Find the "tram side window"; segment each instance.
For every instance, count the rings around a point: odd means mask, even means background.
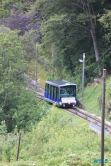
[[[57,89],[56,91],[57,87],[53,87],[54,92],[53,90],[54,94],[54,99],[56,102],[57,98]]]
[[[53,86],[51,84],[50,89],[51,100],[52,98],[53,100]]]
[[[47,83],[45,86],[45,97],[49,97],[48,96],[49,85]]]
[[[76,85],[74,88],[74,94],[76,98]]]
[[[72,89],[72,93],[75,98],[76,96],[76,86],[73,86]]]
[[[48,83],[47,90],[48,94],[50,94],[50,85]]]
[[[53,85],[53,101],[54,99],[54,91],[55,87]]]
[[[56,88],[57,87],[53,86],[53,100],[56,101]]]
[[[48,83],[48,97],[50,97],[50,85]]]
[[[72,88],[72,92],[74,93],[72,93],[75,98],[76,96],[76,86],[73,86]]]
[[[45,88],[46,93],[48,93],[48,83],[47,85],[46,83]]]
[[[57,100],[59,97],[59,88],[57,86],[56,90]]]

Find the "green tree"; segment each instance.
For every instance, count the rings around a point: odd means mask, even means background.
[[[0,120],[5,120],[6,126],[7,126],[7,130],[10,131],[12,130],[15,124],[15,122],[12,117],[14,113],[12,108],[16,108],[17,107],[18,97],[20,95],[24,82],[24,78],[23,74],[26,70],[26,65],[23,57],[23,53],[21,43],[18,36],[17,31],[12,31],[9,29],[4,27],[0,27],[0,106],[2,109],[1,113],[2,117]]]
[[[11,13],[12,14],[15,10],[16,11],[20,9],[23,9],[23,13],[26,12],[28,12],[35,1],[35,0],[34,1],[26,0],[25,1],[19,0],[0,0],[0,18],[2,18],[9,17]]]
[[[65,62],[65,64],[71,71],[73,75],[75,70],[79,65],[78,66],[78,61],[81,55],[85,52],[87,56],[87,63],[85,63],[89,65],[85,68],[89,70],[89,66],[92,73],[96,67],[99,70],[96,70],[97,74],[101,75],[101,67],[102,67],[100,62],[102,57],[101,56],[104,41],[102,38],[102,32],[103,34],[102,28],[99,22],[97,21],[98,17],[98,13],[100,14],[99,18],[104,12],[104,7],[106,7],[107,9],[106,1],[102,0],[88,0],[90,1],[83,0],[79,1],[73,0],[63,0],[59,1],[59,0],[55,1],[47,0],[38,0],[35,5],[35,10],[41,11],[42,25],[42,31],[43,41],[45,45],[49,42],[51,43],[55,43],[59,56],[63,63]]]
[[[35,30],[36,31],[32,30],[31,30],[27,32],[24,32],[26,33],[22,36],[20,36],[21,44],[22,42],[22,47],[24,52],[22,53],[24,53],[24,57],[27,62],[29,62],[34,58],[35,61],[36,46],[36,36],[38,32]]]
[[[110,49],[111,51],[111,10],[109,9],[104,9],[104,14],[101,15],[101,17],[99,17],[98,21],[99,21],[102,27],[102,32],[103,30],[102,37],[104,41],[103,45],[108,47],[105,49],[107,50],[103,50],[103,55],[102,53],[103,58],[102,59],[102,63],[103,67],[107,69],[108,73],[110,73],[111,69],[110,71],[111,67],[111,63],[110,60],[111,54]]]
[[[45,115],[46,115],[47,111],[46,112],[47,105],[42,101],[38,101],[36,95],[36,93],[32,91],[29,91],[25,89],[23,89],[21,95],[19,97],[17,108],[17,109],[15,108],[13,116],[13,118],[16,122],[17,130],[23,129],[25,131],[30,131],[33,124],[34,124],[40,121],[41,118]]]

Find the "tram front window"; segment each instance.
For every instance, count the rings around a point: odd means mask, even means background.
[[[60,97],[75,97],[76,95],[76,87],[74,86],[68,86],[64,87],[61,87],[60,90]]]

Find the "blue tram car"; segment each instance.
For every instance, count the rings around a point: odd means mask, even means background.
[[[73,106],[77,105],[77,97],[76,99],[77,91],[77,85],[66,81],[64,80],[49,80],[47,81],[46,82],[45,87],[44,98],[45,100],[51,103],[55,103],[58,107],[75,107]]]

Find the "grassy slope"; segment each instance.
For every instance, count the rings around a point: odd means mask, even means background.
[[[80,91],[78,94],[78,99],[80,99],[82,104],[83,104],[84,109],[88,111],[89,112],[96,114],[99,116],[101,116],[101,107],[99,103],[100,96],[102,95],[102,83],[98,85],[97,86],[92,84],[91,86],[87,87],[85,87],[84,92],[84,97],[81,101],[81,97],[82,95]],[[38,79],[40,79],[39,85],[43,87],[45,86],[45,82],[47,79],[49,75],[39,63],[38,68]],[[106,104],[109,99],[108,98],[108,92],[111,86],[111,77],[108,77],[106,80]],[[34,80],[34,63],[33,60],[30,64],[30,71],[29,69],[28,73]],[[107,115],[107,107],[106,109],[106,119],[109,120],[108,116]]]
[[[78,94],[78,99],[80,99],[82,104],[83,104],[84,109],[91,113],[93,113],[99,116],[101,116],[101,105],[99,103],[100,97],[102,94],[102,83],[98,85],[97,86],[92,84],[91,86],[87,87],[85,87],[84,92],[84,97],[81,101],[81,97],[82,95],[80,91]],[[49,75],[39,63],[38,70],[38,77],[40,80],[39,85],[43,87],[45,86],[45,82],[47,79]],[[111,79],[109,76],[106,80],[106,102],[108,102],[107,95],[109,88],[110,90],[111,84]],[[34,74],[32,74],[32,72],[34,68],[34,63],[33,61],[30,65],[30,68],[31,72],[29,72],[29,73],[34,80]],[[105,112],[106,118],[109,122],[111,120],[108,117],[108,113],[107,115],[108,109],[106,108]]]
[[[81,101],[81,102],[82,103],[84,108],[89,112],[93,113],[99,116],[101,116],[101,104],[99,104],[100,98],[102,94],[102,83],[98,85],[97,86],[92,84],[91,86],[87,87],[85,87],[84,92],[84,98],[81,100],[81,96],[81,92],[78,93],[78,97]],[[38,78],[40,78],[40,80],[39,85],[44,87],[45,83],[45,81],[46,81],[48,77],[48,73],[45,72],[42,66],[39,65],[38,70]],[[106,104],[109,100],[108,98],[107,95],[108,97],[108,92],[111,86],[111,79],[109,76],[106,80]],[[109,122],[111,120],[108,117],[108,113],[107,115],[108,109],[106,108],[105,112],[106,118]]]
[[[85,87],[84,92],[84,97],[81,101],[81,97],[82,95],[80,91],[78,94],[78,99],[80,99],[82,104],[83,104],[84,109],[91,113],[93,113],[99,116],[101,116],[101,105],[99,103],[100,98],[102,94],[102,83],[98,85],[97,86],[92,84],[91,86],[87,87]],[[38,79],[40,79],[39,85],[43,87],[45,86],[45,82],[47,79],[49,75],[39,63],[38,68]],[[109,76],[106,80],[106,101],[107,103],[109,99],[107,98],[108,94],[107,96],[109,90],[111,86],[111,79]],[[34,63],[33,60],[30,64],[30,71],[28,72],[30,76],[34,79]],[[111,121],[108,116],[107,111],[108,113],[108,109],[106,107],[105,114],[105,118],[109,121]]]
[[[99,116],[101,116],[101,106],[100,102],[101,104],[100,100],[101,102],[100,98],[102,94],[102,85],[103,87],[102,83],[96,86],[94,85],[89,86],[91,87],[86,87],[84,91],[84,97],[81,101],[81,104],[82,102],[84,108],[89,112],[93,113]],[[106,98],[105,100],[106,104],[110,102],[108,96],[110,90],[111,84],[111,79],[110,77],[106,79],[106,90],[105,94]],[[108,117],[108,109],[106,105],[105,114],[105,118],[109,121],[111,121]],[[79,94],[78,96],[80,99],[81,94]]]
[[[32,165],[39,166],[73,166],[91,166],[95,165],[94,163],[94,159],[98,159],[100,155],[100,137],[89,129],[87,127],[83,120],[78,119],[77,117],[73,117],[67,113],[66,113],[61,109],[55,108],[57,107],[53,107],[48,115],[48,116],[42,119],[37,126],[34,126],[32,131],[29,133],[22,133],[21,147],[20,152],[20,157],[18,162],[15,162],[14,154],[16,154],[16,143],[12,150],[10,150],[10,155],[12,159],[11,163],[1,163],[0,166],[34,166]],[[109,159],[109,162],[107,166],[110,166],[111,158],[111,154],[110,156],[111,150],[110,146],[111,140],[107,138],[106,137],[105,144],[105,157]],[[4,155],[5,157],[5,152]]]
[[[100,156],[100,137],[99,137],[93,132],[88,129],[86,121],[83,120],[75,116],[75,117],[67,113],[66,113],[61,109],[56,108],[56,109],[53,114],[49,115],[47,118],[43,118],[43,119],[38,125],[33,128],[32,132],[24,134],[22,134],[22,138],[20,154],[20,158],[18,162],[14,162],[15,159],[14,154],[16,157],[16,144],[15,146],[11,153],[12,153],[12,158],[13,162],[9,163],[0,163],[0,166],[33,166],[31,165],[40,166],[44,166],[42,165],[49,166],[53,165],[68,166],[91,166],[95,165],[93,162],[94,157],[95,158],[99,158]],[[82,100],[81,101],[87,111],[101,115],[101,110],[99,104],[98,99],[101,95],[102,91],[102,84],[101,84],[96,87],[94,86],[86,87],[84,93],[84,99]],[[45,82],[47,78],[47,74],[43,71],[43,69],[40,65],[38,68],[38,76],[40,79],[39,85],[44,86]],[[111,155],[110,157],[111,150],[109,144],[110,142],[108,138],[106,138],[105,145],[105,157],[109,159],[107,166],[110,166],[110,162]],[[110,85],[110,77],[107,81],[107,85]],[[81,93],[79,93],[77,98],[81,98]],[[58,116],[62,116],[63,121],[62,119]],[[47,138],[47,135],[51,136]],[[75,161],[76,165],[72,163],[74,163]],[[61,125],[61,128],[58,127]],[[101,164],[97,164],[96,165],[100,165]]]

